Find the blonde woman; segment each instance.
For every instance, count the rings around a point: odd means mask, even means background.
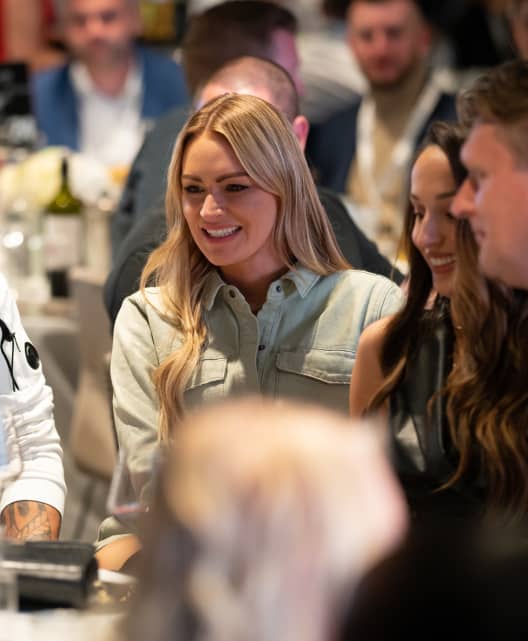
[[[210,102],[191,117],[178,138],[168,172],[166,207],[169,233],[165,242],[151,255],[142,276],[141,291],[126,299],[116,320],[112,364],[115,418],[120,444],[128,453],[128,463],[136,489],[140,493],[150,472],[151,456],[158,440],[167,441],[189,408],[232,396],[251,393],[316,401],[346,414],[348,407],[348,388],[359,336],[365,326],[400,307],[400,289],[383,277],[349,269],[338,248],[299,145],[287,120],[273,107],[257,97],[228,94]]]
[[[383,452],[382,442],[371,426],[362,429],[341,415],[312,405],[256,399],[229,402],[190,414],[182,424],[162,471],[148,525],[138,598],[127,619],[123,636],[127,641],[181,639],[211,641],[326,641],[332,637],[340,611],[363,574],[399,544],[406,530],[407,514],[402,493]]]

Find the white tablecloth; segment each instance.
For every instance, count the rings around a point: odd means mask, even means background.
[[[124,614],[108,613],[95,613],[79,611],[72,609],[56,609],[29,613],[0,612],[0,641],[114,641],[118,637],[112,633],[114,629]]]

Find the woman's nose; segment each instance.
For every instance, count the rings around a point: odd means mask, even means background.
[[[442,231],[435,216],[432,216],[427,213],[424,218],[419,235],[421,243],[424,247],[430,247],[438,245],[442,242],[443,238]]]
[[[200,214],[202,217],[217,216],[221,215],[223,212],[223,208],[213,194],[207,194],[203,202],[201,207]]]

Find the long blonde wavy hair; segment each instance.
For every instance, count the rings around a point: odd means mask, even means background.
[[[158,311],[164,320],[172,325],[181,340],[181,346],[166,358],[152,374],[160,402],[159,440],[168,439],[171,428],[184,415],[184,390],[198,363],[201,351],[207,337],[207,330],[203,317],[202,296],[207,275],[214,267],[200,251],[191,235],[183,214],[181,180],[183,157],[190,142],[206,132],[222,136],[229,144],[243,168],[258,187],[276,196],[278,203],[277,219],[273,235],[275,245],[286,268],[295,269],[299,264],[322,276],[349,268],[338,247],[330,224],[318,197],[312,177],[298,142],[286,118],[266,101],[249,95],[226,94],[209,102],[189,119],[177,139],[168,171],[168,185],[166,197],[166,211],[168,235],[164,243],[151,254],[142,274],[140,286],[148,301],[147,283],[160,287],[161,305]]]

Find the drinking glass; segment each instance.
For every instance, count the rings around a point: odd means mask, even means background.
[[[117,462],[113,473],[108,495],[106,507],[109,512],[125,525],[135,532],[138,528],[142,517],[147,513],[149,509],[147,505],[139,499],[131,481],[131,477],[127,462],[127,454],[125,448],[120,448],[118,454]]]

